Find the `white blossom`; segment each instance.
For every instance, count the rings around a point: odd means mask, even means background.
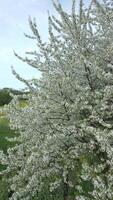
[[[16,95],[9,105],[4,108],[3,112],[5,112],[10,122],[10,128],[16,130],[17,134],[14,140],[17,140],[17,144],[12,148],[8,149],[6,156],[2,151],[0,154],[0,162],[8,167],[3,173],[11,174],[9,181],[13,193],[9,200],[31,200],[35,196],[40,200],[40,194],[46,189],[57,194],[64,193],[64,199],[68,199],[70,194],[77,200],[100,200],[113,199],[113,22],[113,7],[112,0],[104,1],[102,3],[92,0],[88,9],[84,8],[82,0],[80,0],[80,4],[79,13],[75,8],[75,0],[73,1],[71,14],[66,13],[59,2],[53,0],[53,4],[60,17],[49,16],[49,39],[47,43],[43,42],[38,31],[35,19],[29,19],[30,27],[34,36],[25,35],[31,39],[35,39],[38,47],[37,51],[30,52],[34,58],[22,57],[15,53],[17,57],[31,66],[41,71],[42,75],[41,79],[25,80],[13,70],[13,74],[21,81],[25,83],[29,92],[25,96],[27,102],[27,106],[23,108],[19,107],[19,99]],[[89,190],[86,190],[84,184],[89,184]]]

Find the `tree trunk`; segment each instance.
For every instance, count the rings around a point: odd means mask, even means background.
[[[69,200],[69,190],[68,179],[68,175],[65,183],[64,181],[64,192],[63,196],[64,198],[63,199],[65,200]]]

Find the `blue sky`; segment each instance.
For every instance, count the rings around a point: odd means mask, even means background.
[[[24,33],[28,33],[27,34],[31,33],[28,22],[28,18],[29,14],[32,17],[36,17],[38,26],[39,26],[39,30],[44,40],[47,40],[48,35],[47,30],[48,29],[47,22],[47,10],[50,10],[50,13],[54,14],[54,10],[50,0],[2,0],[0,3],[0,88],[7,87],[17,88],[19,89],[24,87],[24,85],[13,76],[11,70],[11,66],[13,65],[16,71],[24,78],[30,79],[33,77],[40,77],[40,73],[36,70],[30,67],[16,58],[13,53],[13,49],[14,50],[20,55],[24,55],[24,52],[27,51],[31,50],[36,49],[36,45],[33,41],[26,38],[25,39]],[[71,0],[61,0],[62,5],[68,10],[70,8],[71,4]]]

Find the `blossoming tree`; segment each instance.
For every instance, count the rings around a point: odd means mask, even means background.
[[[8,167],[1,173],[8,175],[11,188],[11,194],[9,199],[14,200],[22,199],[21,200],[43,199],[86,200],[113,200],[113,5],[112,0],[104,0],[100,3],[95,0],[92,0],[88,8],[84,8],[82,0],[80,0],[79,11],[76,11],[75,0],[72,3],[72,10],[71,14],[66,13],[59,2],[53,0],[53,4],[60,17],[48,16],[48,24],[49,38],[47,43],[43,42],[39,34],[35,20],[29,19],[30,27],[34,36],[25,35],[29,38],[36,40],[39,51],[30,52],[34,58],[23,58],[15,53],[18,58],[40,71],[42,75],[40,79],[26,80],[22,78],[12,69],[13,73],[19,80],[24,82],[29,90],[29,93],[22,96],[27,99],[27,105],[23,108],[19,107],[19,103],[18,96],[15,96],[11,103],[3,109],[10,121],[11,128],[18,131],[20,135],[11,140],[17,142],[13,148],[9,148],[6,156],[2,151],[0,156],[2,164]],[[48,193],[48,197],[43,195]]]

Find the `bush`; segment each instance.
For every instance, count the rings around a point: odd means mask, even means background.
[[[0,106],[2,106],[6,104],[9,104],[12,99],[11,95],[9,94],[11,93],[15,95],[21,95],[25,93],[21,91],[8,88],[4,88],[0,90]],[[21,101],[21,98],[20,99]]]
[[[12,99],[11,95],[10,97],[10,92],[8,90],[4,89],[3,89],[1,90],[0,91],[0,106],[2,106],[9,103]]]

